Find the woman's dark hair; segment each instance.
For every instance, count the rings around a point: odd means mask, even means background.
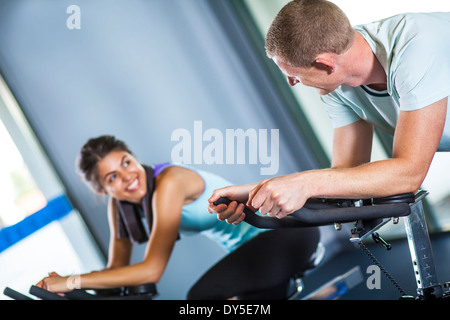
[[[103,189],[98,181],[98,162],[100,161],[112,151],[124,151],[132,154],[127,145],[122,141],[117,139],[113,136],[108,135],[104,135],[96,138],[89,139],[81,149],[77,159],[77,170],[79,174],[88,185],[96,192],[99,192]]]

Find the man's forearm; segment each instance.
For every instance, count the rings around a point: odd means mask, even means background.
[[[349,198],[365,198],[386,196],[399,193],[414,192],[418,190],[426,175],[426,170],[418,168],[414,168],[407,160],[395,158],[368,163],[352,168],[315,170],[304,173],[306,180],[311,189],[310,194],[314,197]]]

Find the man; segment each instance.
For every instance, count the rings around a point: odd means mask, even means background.
[[[210,199],[210,212],[218,212],[218,219],[237,224],[244,219],[243,209],[244,203],[264,214],[281,218],[301,208],[309,197],[363,198],[378,197],[407,192],[416,192],[420,187],[426,175],[436,150],[450,150],[450,121],[446,122],[450,91],[450,13],[416,14],[403,14],[365,25],[352,28],[345,14],[333,3],[323,0],[297,0],[289,3],[277,14],[266,36],[266,52],[287,77],[288,83],[292,86],[298,83],[318,88],[334,126],[332,165],[331,169],[313,170],[264,180],[255,185],[237,186],[216,190]],[[374,126],[393,134],[392,158],[380,161],[370,162],[372,139]],[[234,200],[226,209],[224,204],[216,207],[212,203],[222,195]]]

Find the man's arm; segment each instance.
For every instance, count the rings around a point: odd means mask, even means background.
[[[416,192],[420,187],[426,175],[441,138],[445,122],[447,97],[427,107],[413,111],[404,111],[400,113],[394,137],[393,157],[389,159],[357,165],[367,160],[367,149],[359,156],[351,155],[345,156],[346,150],[342,146],[349,148],[348,152],[353,153],[357,152],[356,146],[363,147],[364,138],[358,138],[357,134],[367,134],[368,129],[365,125],[351,133],[350,129],[356,129],[355,125],[346,129],[338,130],[334,146],[341,144],[333,153],[333,157],[337,157],[332,169],[313,170],[275,178],[259,183],[250,193],[248,204],[271,216],[283,217],[301,208],[309,197],[354,198],[363,198],[385,196],[393,194],[408,192]],[[356,167],[348,167],[356,163]]]
[[[332,163],[331,167],[335,169],[342,168],[351,168],[365,163],[370,162],[373,136],[373,126],[369,123],[363,120],[352,123],[352,124],[334,129],[333,142]]]

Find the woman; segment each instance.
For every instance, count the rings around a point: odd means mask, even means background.
[[[304,270],[317,247],[319,239],[319,229],[292,230],[288,229],[267,231],[253,227],[244,222],[236,225],[217,220],[217,216],[207,213],[208,199],[215,189],[230,185],[225,179],[207,172],[170,164],[157,165],[154,168],[140,164],[125,144],[111,136],[102,136],[90,140],[82,147],[78,162],[78,167],[87,184],[97,193],[109,195],[108,210],[108,217],[111,236],[107,268],[105,270],[69,277],[63,277],[53,273],[39,282],[38,286],[54,292],[67,292],[75,287],[96,289],[135,285],[152,282],[158,283],[166,267],[175,243],[183,231],[199,232],[218,242],[230,253],[213,267],[193,286],[188,295],[188,299],[224,299],[233,297],[263,299],[281,299],[285,297],[289,279],[293,274]],[[148,242],[142,262],[130,264],[133,242]],[[231,206],[238,206],[235,201]]]

